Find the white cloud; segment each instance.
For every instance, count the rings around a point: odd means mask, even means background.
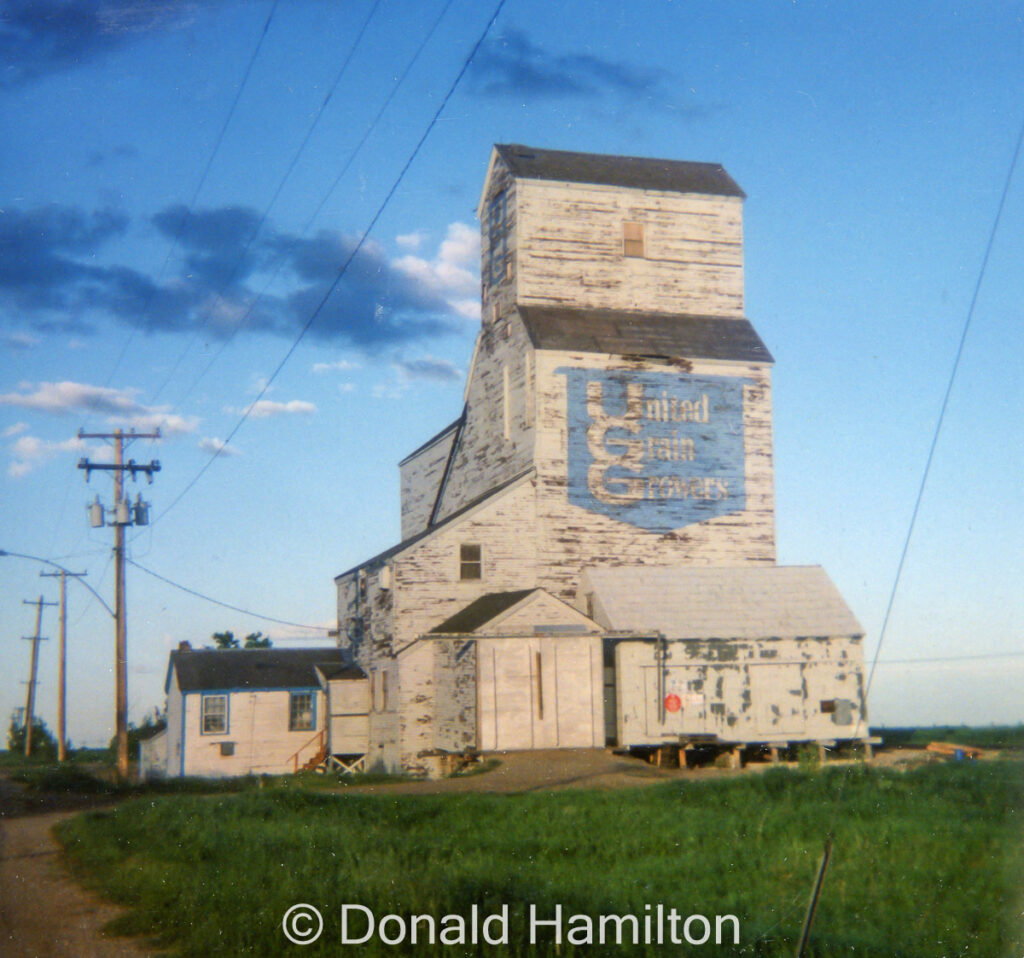
[[[23,422],[18,422],[6,428],[0,435],[3,438],[9,438],[20,434],[24,432],[29,428],[27,424]]]
[[[334,371],[350,371],[360,368],[360,364],[347,360],[337,360],[339,361],[314,363],[312,367],[312,372],[319,373]]]
[[[12,461],[8,467],[8,474],[15,478],[23,477],[42,464],[65,452],[84,452],[87,448],[85,441],[74,437],[66,440],[54,442],[31,436],[21,436],[11,446]]]
[[[145,412],[146,408],[137,402],[134,398],[138,391],[134,389],[121,390],[68,381],[55,383],[45,382],[36,384],[22,383],[17,387],[21,392],[0,394],[0,405],[9,405],[59,414],[75,412],[86,412],[113,415],[128,415]]]
[[[339,384],[338,388],[340,392],[345,393],[353,392],[356,387],[354,383],[349,382],[345,382]]]
[[[193,432],[198,428],[198,419],[170,413],[167,406],[147,406],[136,401],[137,389],[118,389],[68,381],[59,382],[19,383],[17,392],[0,394],[0,405],[7,405],[60,415],[77,413],[105,415],[108,423],[145,431],[152,431],[158,428],[168,437]]]
[[[39,345],[40,339],[27,332],[21,331],[6,331],[0,334],[0,342],[9,347],[15,349],[29,349]]]
[[[439,248],[437,256],[431,260],[411,255],[402,256],[393,262],[394,267],[448,302],[461,315],[479,318],[479,267],[480,241],[478,231],[466,223],[456,222],[449,225],[446,236]]]
[[[243,454],[236,447],[230,446],[223,440],[215,437],[205,437],[200,440],[198,444],[202,451],[211,455],[230,456],[238,456]]]
[[[423,231],[415,231],[413,232],[396,236],[395,240],[398,246],[404,249],[419,249],[428,235]]]
[[[284,403],[270,400],[259,400],[242,410],[226,410],[258,419],[268,418],[280,415],[309,414],[315,413],[317,409],[314,404],[300,400],[292,400]]]

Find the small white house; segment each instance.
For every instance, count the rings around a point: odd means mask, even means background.
[[[365,684],[365,675],[351,665],[339,648],[234,650],[194,650],[184,642],[170,657],[165,688],[167,696],[167,728],[157,755],[164,758],[167,776],[225,776],[290,773],[315,766],[331,756],[329,688]]]

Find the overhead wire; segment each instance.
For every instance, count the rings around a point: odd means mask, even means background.
[[[499,0],[490,18],[462,65],[459,71],[403,166],[380,204],[308,318],[271,374],[264,383],[256,398],[242,413],[238,421],[227,436],[193,478],[163,512],[156,516],[151,524],[155,524],[175,508],[197,483],[242,427],[296,350],[334,292],[398,189],[432,131],[500,14],[507,0]]]
[[[885,638],[906,562],[907,555],[920,511],[928,478],[933,464],[938,443],[961,362],[990,258],[1018,162],[1024,138],[1024,120],[1022,120],[996,212],[988,238],[976,281],[933,433],[907,531],[902,548],[879,635],[879,639],[865,685],[864,696],[866,700],[871,687],[876,667]]]
[[[932,661],[962,661],[1014,657],[1021,653],[981,653],[963,656],[937,657],[933,659],[897,660],[885,663],[880,657],[918,517],[954,386],[999,227],[1024,140],[1024,118],[1022,120],[995,216],[991,227],[937,418],[888,600],[877,644],[862,692],[862,703],[867,701],[878,664],[926,663]],[[839,783],[833,806],[833,812],[825,843],[826,849],[830,849],[847,780],[843,778]],[[870,730],[864,727],[864,710],[860,709],[853,735],[854,740],[863,738]],[[828,851],[820,867],[825,868]],[[802,946],[798,951],[798,957],[804,954]]]
[[[307,233],[357,157],[416,63],[454,1],[448,0],[403,71],[392,86],[390,91],[329,187],[323,194],[318,204],[306,221],[295,238],[280,252],[274,271],[261,290],[250,302],[245,311],[239,318],[233,331],[224,341],[189,387],[178,400],[177,404],[194,389],[216,363],[238,331],[244,327],[252,313],[262,300],[267,291],[277,279],[290,253],[296,246],[299,238]]]
[[[126,558],[126,562],[142,572],[172,587],[202,600],[245,615],[282,625],[306,629],[323,633],[327,631],[323,626],[314,625],[286,620],[260,613],[217,599],[174,581],[142,565],[130,558]]]
[[[215,159],[219,152],[227,130],[233,118],[265,39],[278,6],[280,0],[272,0],[271,6],[255,47],[249,59],[242,78],[200,177],[187,206],[176,227],[164,261],[156,277],[142,311],[147,308],[156,294],[157,284],[166,271],[172,256],[179,244],[187,223],[191,218],[195,204],[209,174]],[[137,327],[133,326],[116,360],[106,383],[108,387],[122,362],[134,337]]]
[[[346,73],[371,21],[379,8],[381,0],[376,0],[364,20],[345,58],[319,108],[313,118],[269,201],[265,206],[256,224],[250,233],[227,279],[221,286],[203,317],[199,321],[202,326],[207,325],[218,304],[222,302],[224,295],[234,282],[250,248],[266,222],[267,218],[299,161],[340,83]],[[198,329],[175,362],[170,372],[153,395],[154,401],[173,378],[180,364],[200,333]],[[207,366],[200,375],[176,400],[176,406],[193,390],[210,366]],[[228,342],[233,337],[233,333],[227,337]]]

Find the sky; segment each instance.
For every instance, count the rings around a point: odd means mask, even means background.
[[[753,2],[465,0],[253,0],[1,0],[0,30],[0,550],[45,558],[76,572],[113,605],[112,529],[89,527],[87,504],[111,501],[110,473],[83,474],[78,461],[110,462],[111,444],[77,434],[161,430],[161,440],[135,440],[125,455],[162,468],[127,488],[151,504],[151,524],[128,530],[129,708],[134,722],[161,705],[168,653],[181,641],[208,645],[214,631],[264,632],[280,647],[324,643],[335,624],[334,576],[399,540],[398,461],[458,415],[479,314],[479,239],[475,213],[492,143],[722,163],[744,190],[746,313],[776,359],[773,376],[778,562],[824,565],[865,628],[872,725],[1024,722],[1024,590],[1021,308],[1024,294],[1024,170],[1010,171],[1024,115],[1024,2]],[[75,744],[104,744],[113,732],[113,622],[88,588],[68,583],[68,734]],[[0,556],[0,720],[24,703],[36,599],[57,600],[58,586],[37,561]],[[56,721],[58,615],[45,608],[36,709],[52,729]]]

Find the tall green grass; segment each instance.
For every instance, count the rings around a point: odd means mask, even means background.
[[[65,823],[58,832],[77,874],[131,910],[114,925],[117,932],[154,936],[181,956],[293,954],[279,927],[286,908],[299,901],[316,905],[325,916],[324,936],[301,955],[335,954],[340,948],[340,906],[361,903],[377,914],[465,914],[477,903],[486,912],[511,905],[509,947],[385,946],[375,940],[353,951],[361,956],[408,954],[556,954],[549,940],[527,945],[525,909],[532,902],[548,918],[559,903],[567,914],[643,913],[644,904],[673,906],[682,914],[734,914],[741,920],[740,946],[562,948],[556,953],[791,956],[827,831],[835,831],[834,850],[808,954],[908,958],[965,955],[993,958],[1021,954],[1024,941],[1014,923],[1024,882],[1022,833],[1024,764],[1005,761],[928,766],[903,774],[862,766],[807,772],[783,769],[726,780],[676,783],[616,792],[572,791],[515,795],[375,796],[269,789],[232,795],[159,797],[135,800],[109,812],[87,814]]]

